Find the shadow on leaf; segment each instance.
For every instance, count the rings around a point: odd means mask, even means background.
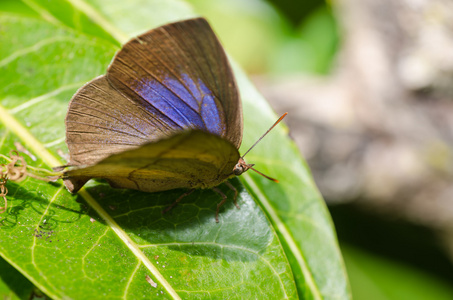
[[[198,190],[184,198],[181,202],[166,214],[161,214],[163,210],[182,194],[185,190],[174,190],[158,193],[146,193],[138,191],[113,189],[107,184],[100,184],[88,188],[89,193],[97,200],[119,225],[122,229],[126,231],[141,248],[152,247],[166,247],[196,255],[218,257],[220,251],[211,251],[218,248],[242,250],[251,253],[261,253],[273,239],[273,233],[267,219],[237,178],[230,181],[239,192],[238,197],[239,211],[233,204],[234,193],[225,184],[218,187],[227,195],[228,200],[220,210],[219,216],[220,222],[215,223],[215,213],[217,204],[221,201],[221,197],[215,192],[211,190]],[[256,255],[246,256],[247,258],[256,259]],[[228,259],[234,259],[235,255],[230,255]]]

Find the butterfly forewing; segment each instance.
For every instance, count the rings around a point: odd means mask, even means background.
[[[122,93],[132,99],[137,99],[141,106],[150,112],[155,119],[170,125],[176,130],[183,128],[193,128],[205,130],[223,137],[232,142],[238,149],[242,138],[242,112],[241,105],[233,75],[225,53],[221,45],[206,20],[199,18],[162,26],[140,36],[126,44],[116,56],[107,73],[108,80]]]

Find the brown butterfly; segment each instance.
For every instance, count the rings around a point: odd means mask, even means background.
[[[239,175],[252,168],[254,164],[247,164],[238,152],[242,139],[243,123],[241,102],[231,68],[223,48],[206,20],[201,17],[161,26],[137,37],[126,43],[114,58],[105,75],[97,77],[79,89],[70,102],[66,119],[66,140],[71,158],[63,176],[65,184],[69,191],[76,193],[90,178],[103,178],[113,187],[155,192],[181,188],[189,189],[171,207],[196,188],[212,188],[224,198],[217,206],[216,217],[217,223],[219,208],[226,202],[226,196],[216,187],[225,181],[228,186],[237,192],[227,179]]]

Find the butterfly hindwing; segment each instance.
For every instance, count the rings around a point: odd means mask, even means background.
[[[66,175],[70,178],[80,178],[83,182],[91,178],[104,178],[114,187],[134,189],[150,192],[168,190],[176,188],[208,188],[216,186],[232,175],[232,170],[239,158],[238,150],[228,141],[205,131],[193,130],[179,133],[152,143],[145,144],[135,149],[122,152],[112,155],[92,166],[67,171]],[[81,187],[79,183],[73,182],[71,191],[75,192]]]

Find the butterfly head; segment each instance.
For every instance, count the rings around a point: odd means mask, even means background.
[[[262,176],[266,178],[275,182],[278,182],[278,180],[268,176],[260,172],[253,168],[254,164],[247,164],[243,158],[246,154],[260,142],[262,138],[268,134],[287,114],[288,113],[284,113],[254,144],[246,151],[246,153],[239,158],[238,162],[233,169],[232,175],[233,174],[237,176],[238,176],[250,169],[251,169]]]
[[[250,169],[264,177],[275,182],[278,182],[278,180],[268,176],[253,168],[254,164],[247,164],[243,158],[244,157],[240,157],[237,164],[235,166],[232,173],[237,176],[238,176]]]
[[[235,166],[233,170],[233,174],[237,176],[238,176],[245,172],[249,169],[253,167],[255,165],[253,164],[247,164],[243,158],[241,157],[240,157],[237,164]]]

